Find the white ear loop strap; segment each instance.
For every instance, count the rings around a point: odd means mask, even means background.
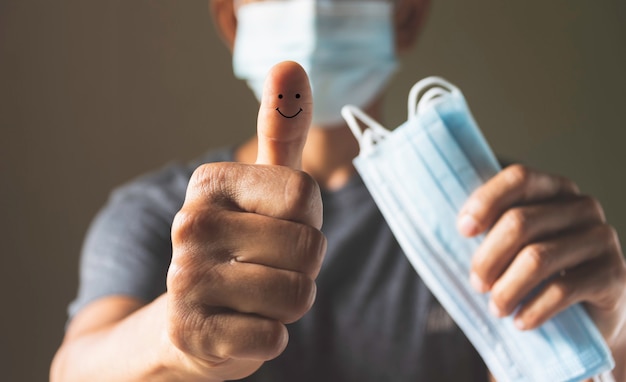
[[[351,105],[347,105],[342,108],[341,113],[360,145],[361,151],[367,152],[379,141],[385,138],[390,132],[360,109]],[[411,120],[419,113],[423,111],[433,100],[444,95],[458,90],[456,87],[444,79],[439,77],[428,77],[416,83],[410,90],[408,100],[408,119]],[[368,128],[362,131],[357,119],[363,122]]]
[[[436,98],[452,92],[459,91],[456,87],[441,77],[428,77],[416,83],[410,90],[408,100],[408,118],[409,120],[415,117],[417,113],[422,112],[427,105],[434,99]]]
[[[380,124],[356,106],[350,105],[346,105],[342,108],[341,113],[347,124],[359,143],[362,152],[368,152],[379,141],[383,140],[390,132]],[[367,127],[363,132],[357,120],[357,119],[364,123]]]
[[[615,379],[612,373],[613,372],[607,371],[597,376],[593,377],[593,382],[615,382]]]

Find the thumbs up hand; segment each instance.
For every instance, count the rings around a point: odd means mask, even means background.
[[[256,164],[226,163],[205,164],[197,169],[190,180],[184,205],[174,219],[172,230],[173,255],[167,278],[167,300],[168,340],[180,363],[171,367],[178,369],[183,380],[214,380],[237,379],[250,375],[266,361],[280,355],[287,345],[288,335],[285,325],[301,318],[313,304],[316,288],[314,281],[320,269],[327,243],[320,230],[322,222],[322,204],[317,182],[300,170],[302,152],[311,120],[312,102],[311,91],[306,74],[298,64],[284,61],[273,68],[267,77],[258,120],[258,155]]]

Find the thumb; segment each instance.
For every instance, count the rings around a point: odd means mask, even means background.
[[[282,165],[297,169],[301,169],[302,151],[306,140],[309,127],[311,123],[313,102],[308,76],[300,65],[291,61],[284,61],[274,66],[269,72],[265,82],[257,123],[258,148],[256,164]]]

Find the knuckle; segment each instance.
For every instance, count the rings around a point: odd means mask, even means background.
[[[520,207],[516,208],[512,208],[504,213],[503,218],[505,223],[506,231],[510,234],[516,236],[523,236],[528,229],[529,218],[524,208]]]
[[[173,260],[170,264],[166,277],[166,283],[167,289],[170,294],[176,295],[179,289],[179,285],[187,279],[186,274],[186,270],[175,262]]]
[[[550,267],[550,263],[552,259],[549,255],[549,250],[545,245],[539,244],[531,244],[527,246],[522,250],[521,255],[525,257],[527,261],[528,267],[528,271],[533,274],[537,273],[542,272]]]
[[[173,246],[181,246],[188,242],[197,240],[202,237],[210,234],[214,234],[221,227],[216,218],[217,214],[210,209],[205,207],[200,209],[184,208],[179,211],[175,216],[173,221],[171,233],[172,243]],[[213,235],[217,237],[220,235]]]
[[[194,186],[200,185],[206,182],[206,180],[211,178],[212,170],[216,166],[213,164],[202,164],[195,169],[192,174],[190,178],[189,185]]]
[[[322,249],[325,245],[326,239],[322,232],[308,225],[299,225],[299,230],[297,234],[297,242],[295,250],[295,254],[302,254],[305,262],[306,262],[305,273],[310,276],[315,275],[322,261]]]
[[[229,334],[209,346],[211,348],[204,351],[211,354],[212,358],[223,360],[234,358],[238,358],[245,354],[246,358],[252,355],[254,359],[260,358],[266,360],[275,358],[282,353],[286,346],[288,337],[286,328],[281,322],[269,319],[259,319],[251,324],[249,322],[244,325],[240,322],[237,324],[230,322],[234,325],[228,330]],[[216,331],[223,331],[222,325],[211,324],[207,323],[205,334],[209,336],[215,335]],[[216,328],[210,327],[209,325],[220,326]]]
[[[197,299],[207,300],[224,279],[222,274],[225,268],[220,266],[222,264],[219,259],[211,258],[207,258],[196,252],[192,249],[174,250],[172,258],[166,276],[166,285],[168,293],[178,300],[185,301],[189,304],[193,304]]]
[[[530,179],[532,175],[532,170],[525,166],[520,164],[514,164],[504,169],[503,174],[507,182],[514,187],[522,187],[527,184]]]
[[[284,191],[284,196],[287,206],[293,209],[304,211],[309,211],[314,207],[315,195],[319,194],[319,189],[317,184],[311,176],[302,171],[291,171],[286,181]]]
[[[589,211],[593,214],[596,215],[597,219],[603,222],[605,221],[605,214],[602,206],[600,202],[595,198],[589,195],[585,195],[581,197],[584,208]]]
[[[493,288],[491,294],[491,298],[494,304],[500,309],[504,311],[509,311],[510,298],[506,294],[504,289],[500,287],[496,284]]]
[[[285,349],[287,341],[287,331],[285,327],[281,322],[272,320],[266,320],[259,329],[259,338],[264,349],[265,359],[268,360],[278,357]]]
[[[614,252],[621,253],[619,235],[617,231],[614,227],[609,224],[603,223],[605,224],[600,225],[599,229],[600,229],[601,240],[606,243],[609,249]]]
[[[540,325],[546,318],[545,313],[538,309],[529,309],[524,312],[523,316],[523,320],[526,324],[526,326],[530,328],[534,328]]]
[[[202,323],[202,331],[201,335],[207,339],[204,340],[203,353],[207,356],[220,360],[224,360],[234,357],[238,352],[238,343],[229,329],[229,326],[235,325],[232,319],[219,314],[215,314],[206,317]]]
[[[205,193],[210,194],[211,190],[210,186],[216,178],[216,174],[220,172],[215,170],[219,165],[211,163],[212,164],[205,164],[201,165],[195,169],[190,178],[188,185],[188,193],[193,191]]]
[[[186,242],[192,235],[195,230],[196,220],[196,215],[195,213],[185,209],[181,209],[181,210],[177,212],[173,220],[171,234],[172,240],[172,244],[175,246],[180,245]]]
[[[315,282],[311,279],[303,274],[294,272],[292,283],[291,293],[289,297],[287,303],[289,307],[283,319],[285,323],[291,323],[296,321],[302,317],[311,307],[315,298],[316,286]]]
[[[209,360],[219,363],[225,360],[234,358],[238,358],[243,354],[249,353],[251,349],[257,347],[254,341],[258,341],[258,334],[255,330],[256,326],[247,324],[246,321],[236,315],[230,314],[223,314],[217,311],[212,314],[205,316],[201,324],[201,331],[197,332],[195,336],[201,349],[202,359]]]
[[[237,187],[236,181],[241,178],[242,165],[234,163],[219,162],[217,163],[210,163],[201,165],[195,169],[191,176],[188,184],[187,197],[196,198],[201,194],[203,199],[211,203],[220,203],[225,205],[230,203]]]
[[[579,194],[580,190],[578,186],[575,182],[568,178],[562,177],[560,177],[561,187],[561,189],[570,192],[574,194]]]
[[[199,166],[195,169],[190,178],[189,186],[194,188],[198,187],[203,188],[208,184],[212,184],[216,180],[223,180],[226,174],[225,167],[225,163],[207,163]]]
[[[559,280],[554,281],[552,287],[555,300],[560,303],[558,305],[564,306],[566,302],[574,299],[574,294],[575,290],[572,284],[561,279],[557,279]]]

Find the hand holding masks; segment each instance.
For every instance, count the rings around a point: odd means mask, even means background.
[[[512,317],[497,318],[488,313],[489,295],[476,293],[469,281],[472,256],[482,241],[482,236],[465,238],[456,229],[457,215],[471,193],[497,173],[501,168],[472,117],[460,91],[444,80],[432,77],[416,83],[410,94],[408,121],[391,133],[355,107],[344,107],[343,114],[361,145],[361,153],[353,162],[411,263],[429,288],[465,333],[498,381],[576,381],[595,376],[611,369],[614,364],[611,354],[601,335],[580,304],[571,306],[536,329],[521,331],[516,328]],[[360,119],[369,127],[362,133],[356,118]]]

